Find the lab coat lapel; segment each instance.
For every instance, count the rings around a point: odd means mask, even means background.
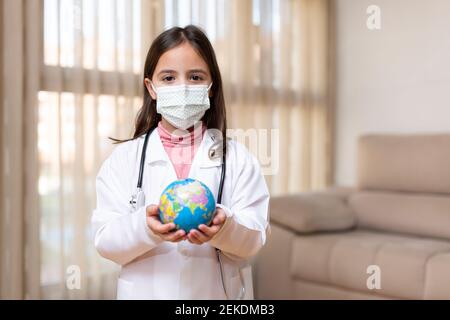
[[[213,167],[220,166],[222,162],[222,158],[219,156],[217,156],[220,152],[216,150],[216,156],[214,157],[210,156],[212,151],[217,148],[212,148],[217,139],[213,133],[212,129],[206,129],[202,142],[198,149],[197,153],[194,158],[192,165],[193,168],[208,168]],[[216,149],[220,148],[220,144],[218,148]]]
[[[196,179],[207,185],[217,200],[217,195],[220,179],[220,167],[222,163],[222,159],[221,156],[213,157],[209,157],[210,151],[215,148],[214,143],[216,140],[211,130],[206,130],[201,144],[198,149],[190,170],[189,177],[193,179]]]
[[[146,154],[146,160],[144,172],[144,177],[146,200],[146,205],[151,204],[158,204],[160,196],[165,187],[177,179],[175,170],[162,144],[157,128],[155,128],[149,138]]]
[[[146,162],[147,164],[151,164],[157,162],[165,162],[170,163],[170,160],[167,154],[161,141],[159,133],[157,128],[155,128],[149,138],[148,145],[148,147],[146,151]]]

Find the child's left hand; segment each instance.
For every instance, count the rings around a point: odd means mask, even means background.
[[[222,208],[217,208],[216,213],[210,226],[209,227],[204,224],[199,225],[199,230],[195,229],[191,230],[186,236],[189,242],[200,245],[211,240],[219,231],[222,227],[226,219],[226,215]]]

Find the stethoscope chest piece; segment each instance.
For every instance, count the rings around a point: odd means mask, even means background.
[[[139,188],[138,187],[135,194],[133,194],[129,202],[133,211],[135,211],[145,205],[145,194],[143,190]]]

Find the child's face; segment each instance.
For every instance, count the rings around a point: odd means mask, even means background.
[[[209,69],[206,63],[203,59],[188,42],[185,42],[180,45],[167,51],[160,57],[151,80],[155,87],[184,84],[189,85],[198,85],[203,84],[208,86],[211,82],[211,77]],[[156,94],[150,84],[150,80],[146,78],[145,80],[145,84],[152,98],[156,101]]]

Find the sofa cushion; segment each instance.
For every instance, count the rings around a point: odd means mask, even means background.
[[[428,261],[427,267],[427,271],[425,275],[425,291],[424,295],[425,299],[449,299],[450,273],[450,253],[443,253],[431,257]]]
[[[270,202],[271,221],[279,225],[299,233],[310,233],[320,231],[326,231],[347,230],[356,227],[356,217],[347,204],[347,198],[350,193],[351,189],[335,188],[317,192],[306,192],[299,194],[273,197]]]
[[[316,283],[303,280],[297,280],[294,282],[295,290],[295,299],[302,300],[384,300],[393,299],[392,297],[382,296],[377,294],[377,292],[369,293],[365,292],[363,293],[359,291],[354,290],[340,287],[329,284]]]
[[[355,213],[357,217],[357,222],[360,227],[432,237],[438,237],[450,239],[450,196],[446,195],[430,195],[393,192],[389,193],[383,192],[369,192],[356,192],[349,197],[349,205]]]
[[[362,189],[375,189],[433,193],[450,193],[450,134],[431,134],[427,135],[368,135],[360,137],[358,144],[358,187]]]
[[[444,286],[439,282],[439,274],[444,273],[443,279],[447,280],[450,268],[450,242],[442,241],[359,230],[345,233],[322,234],[314,235],[297,235],[294,240],[292,250],[291,273],[294,278],[324,284],[329,284],[366,293],[374,293],[391,297],[411,299],[420,299],[429,297],[445,299],[450,299],[450,285]],[[378,266],[381,273],[381,289],[368,290],[367,281],[370,275],[367,268],[372,265]]]

